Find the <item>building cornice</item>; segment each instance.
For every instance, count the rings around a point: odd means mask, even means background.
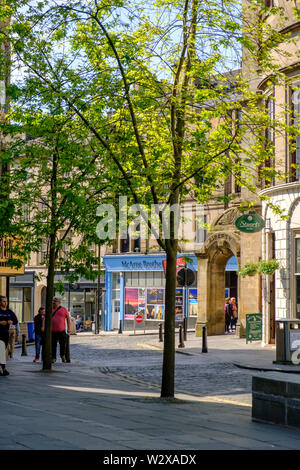
[[[265,189],[259,192],[259,196],[272,196],[276,194],[277,193],[283,193],[287,192],[292,189],[296,189],[298,188],[300,192],[300,181],[295,181],[297,182],[286,183],[278,185],[273,186]]]

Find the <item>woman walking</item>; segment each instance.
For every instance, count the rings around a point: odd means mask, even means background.
[[[236,331],[236,326],[238,318],[238,310],[236,300],[233,296],[231,299],[232,315],[231,325],[230,326],[232,330]]]
[[[232,307],[230,302],[230,298],[229,297],[225,299],[224,314],[225,312],[225,334],[228,334],[230,331],[230,326],[232,315]]]
[[[38,314],[34,317],[34,321],[35,343],[35,358],[32,362],[37,362],[39,361],[40,353],[42,342],[44,332],[45,322],[45,309],[44,307],[40,307],[38,311]]]

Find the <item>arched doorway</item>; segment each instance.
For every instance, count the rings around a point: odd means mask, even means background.
[[[41,290],[41,305],[44,306],[46,305],[46,286],[43,286]]]
[[[237,299],[238,299],[238,274],[237,276],[238,265],[235,256],[232,256],[227,262],[225,269],[225,298],[228,297],[233,297]]]
[[[198,315],[196,327],[196,333],[201,335],[203,325],[207,326],[207,335],[224,334],[224,316],[225,288],[229,289],[229,295],[238,298],[238,285],[236,273],[231,275],[227,274],[226,266],[229,261],[235,258],[235,271],[239,264],[240,252],[238,236],[230,233],[220,232],[210,236],[205,243],[201,251],[197,253],[198,261]],[[227,285],[231,277],[232,286]],[[232,281],[235,277],[235,282]]]

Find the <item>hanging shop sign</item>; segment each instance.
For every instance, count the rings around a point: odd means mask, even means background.
[[[248,213],[243,215],[236,219],[235,224],[236,228],[241,231],[247,233],[253,233],[261,231],[264,228],[265,224],[263,218],[255,214]]]
[[[15,243],[14,239],[7,237],[9,238],[0,238],[0,275],[5,276],[16,275],[20,275],[24,274],[24,262],[20,268],[14,267],[9,264],[9,260],[14,259],[19,259],[13,253],[14,242]]]

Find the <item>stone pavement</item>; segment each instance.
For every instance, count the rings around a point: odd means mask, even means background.
[[[175,341],[176,353],[191,355],[201,355],[202,358],[206,358],[207,363],[226,362],[230,363],[242,368],[246,369],[262,371],[273,371],[289,373],[300,373],[300,365],[285,365],[272,363],[276,360],[276,349],[275,345],[261,346],[261,343],[257,341],[247,344],[245,338],[239,338],[234,334],[211,336],[207,337],[207,342],[208,354],[202,353],[202,338],[196,337],[194,331],[189,331],[183,348],[179,348],[179,337],[177,331]],[[163,350],[163,343],[159,341],[157,332],[152,331],[145,334],[141,333],[134,335],[134,332],[123,332],[122,335],[135,336],[140,338],[140,344],[146,348]],[[109,336],[120,337],[116,330],[113,332],[100,332],[100,336]],[[80,333],[76,336],[92,336],[96,336],[91,333]]]
[[[176,400],[162,401],[159,397],[159,389],[142,382],[121,379],[118,375],[104,373],[102,368],[94,364],[87,365],[74,360],[71,364],[55,363],[52,372],[42,372],[40,364],[32,364],[32,356],[9,361],[9,377],[0,377],[1,408],[0,431],[0,450],[96,450],[104,452],[111,450],[121,451],[148,450],[243,450],[300,449],[300,430],[251,422],[251,405],[237,402],[233,403],[210,396],[195,396],[184,392],[176,394]],[[202,354],[201,340],[190,333],[185,348],[180,350],[181,354],[201,354],[209,367],[213,363],[236,360],[242,367],[272,367],[275,350],[271,348],[263,348],[257,343],[248,344],[232,336],[208,337],[208,354]],[[139,339],[144,348],[161,348],[157,335],[141,335]]]

